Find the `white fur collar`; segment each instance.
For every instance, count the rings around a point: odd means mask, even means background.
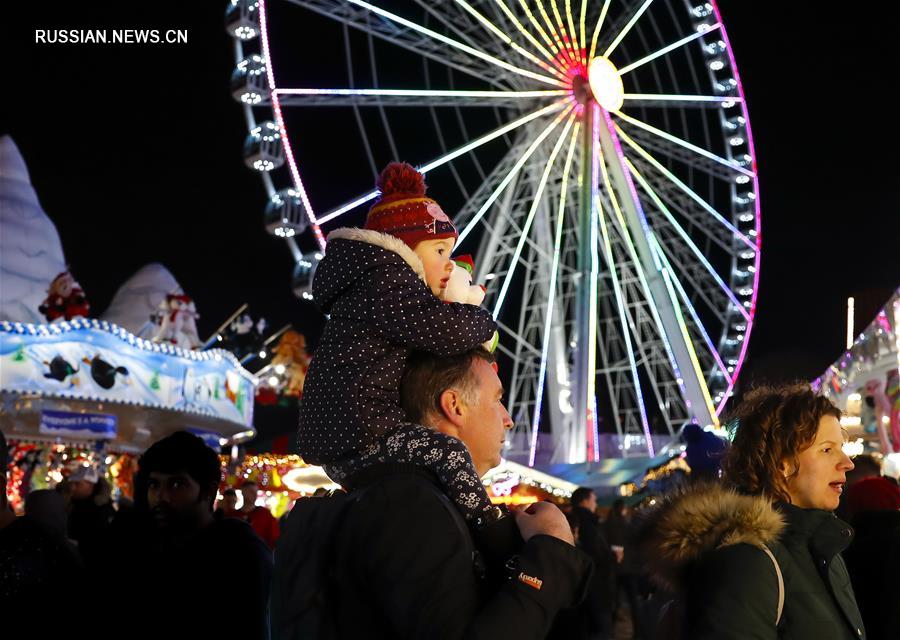
[[[328,234],[326,242],[339,239],[352,240],[372,244],[396,253],[407,262],[420,279],[425,282],[425,275],[424,266],[420,258],[406,243],[392,235],[372,230],[346,227],[337,229]]]

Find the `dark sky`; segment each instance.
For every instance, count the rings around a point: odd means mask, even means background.
[[[244,301],[276,327],[291,321],[315,343],[322,321],[310,304],[299,302],[290,291],[292,260],[283,242],[268,235],[261,223],[265,194],[259,177],[243,166],[241,147],[247,131],[241,110],[229,93],[229,77],[234,63],[231,39],[223,28],[224,2],[169,3],[100,2],[26,6],[22,15],[4,15],[2,111],[0,133],[11,133],[25,157],[41,202],[60,232],[67,260],[98,313],[106,307],[118,286],[143,264],[162,262],[197,303],[203,337]],[[720,4],[747,95],[757,150],[761,185],[763,255],[757,316],[743,377],[815,377],[840,354],[844,342],[846,297],[861,296],[858,323],[866,324],[900,281],[898,192],[896,102],[891,98],[898,60],[892,44],[897,36],[885,20],[823,9],[820,2],[761,3],[724,0]],[[187,28],[187,45],[36,45],[35,28]],[[331,167],[317,169],[330,179],[313,183],[312,200],[332,201],[325,189],[341,186],[341,148],[337,145]],[[334,35],[298,24],[289,31],[299,42],[331,50]],[[328,75],[325,59],[281,61],[282,67]],[[331,86],[346,84],[341,76]]]

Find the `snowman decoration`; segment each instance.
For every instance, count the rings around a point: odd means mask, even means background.
[[[467,254],[454,258],[454,268],[450,276],[447,286],[443,291],[442,298],[444,302],[455,302],[479,306],[483,302],[486,292],[485,286],[472,284],[474,269],[474,262],[471,255]],[[499,342],[499,334],[495,331],[494,336],[482,345],[487,351],[494,352]]]

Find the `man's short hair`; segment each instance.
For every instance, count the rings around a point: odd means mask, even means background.
[[[253,480],[245,480],[241,485],[240,489],[253,486],[253,487],[257,487],[259,486],[257,482]]]
[[[222,494],[223,497],[236,497],[236,494],[237,495],[235,490],[230,488],[225,490]]]
[[[178,431],[156,442],[144,452],[139,461],[139,473],[140,483],[136,482],[136,506],[139,499],[143,503],[146,499],[146,483],[151,472],[171,473],[182,472],[186,473],[201,486],[201,491],[207,494],[211,505],[216,496],[216,487],[220,484],[222,472],[219,459],[216,453],[206,445],[202,439],[186,431]]]
[[[590,498],[591,494],[595,493],[592,489],[585,487],[579,487],[572,493],[571,500],[571,504],[576,506],[581,504]]]
[[[861,454],[852,459],[855,469],[847,473],[859,477],[864,477],[869,475],[880,476],[882,472],[881,464],[871,454]]]
[[[407,365],[401,383],[401,405],[408,420],[418,424],[424,424],[429,415],[441,415],[441,395],[447,390],[452,388],[460,392],[464,402],[470,406],[478,402],[478,390],[475,377],[472,373],[472,366],[477,358],[490,363],[496,362],[494,355],[480,347],[454,356],[445,357],[423,352],[413,352],[407,360]]]

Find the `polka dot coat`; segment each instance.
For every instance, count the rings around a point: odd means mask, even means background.
[[[399,399],[399,386],[410,350],[422,350],[447,357],[474,348],[492,337],[497,327],[487,310],[471,305],[441,302],[424,284],[424,268],[416,255],[405,243],[390,235],[363,229],[339,229],[329,235],[327,254],[318,265],[313,284],[313,298],[323,312],[330,316],[306,377],[300,411],[297,448],[307,463],[321,465],[361,456],[374,443],[386,439],[404,419]]]

